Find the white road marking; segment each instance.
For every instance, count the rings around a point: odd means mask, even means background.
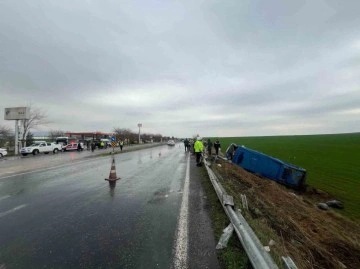
[[[57,165],[57,166],[40,169],[29,171],[28,172],[16,173],[8,176],[0,177],[0,180],[12,177],[24,175],[40,172],[49,171],[49,170],[53,170],[64,167],[69,166],[70,166],[76,162],[70,162],[72,163],[68,163],[61,165]],[[96,160],[84,160],[86,161],[81,161],[75,163],[77,164],[89,163],[91,162],[98,161]]]
[[[0,218],[12,213],[23,208],[27,206],[28,205],[25,204],[21,205],[7,211],[3,212],[0,213]]]
[[[188,268],[187,264],[188,258],[188,212],[189,192],[190,170],[190,158],[188,155],[188,160],[187,164],[185,180],[181,206],[179,219],[177,229],[177,235],[175,241],[175,254],[173,268],[176,269],[183,269]]]
[[[12,196],[9,195],[5,195],[5,196],[0,197],[0,201],[8,198]]]

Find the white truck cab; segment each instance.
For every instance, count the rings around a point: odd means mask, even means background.
[[[20,149],[20,153],[24,156],[26,156],[29,154],[38,155],[36,154],[42,153],[47,154],[51,152],[56,153],[62,150],[62,149],[61,145],[58,145],[53,143],[49,143],[45,141],[36,141],[31,145],[27,147],[24,147]]]

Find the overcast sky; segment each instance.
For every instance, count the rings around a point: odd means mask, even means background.
[[[360,132],[360,0],[354,0],[186,0],[182,1],[160,0],[81,0],[0,0],[0,125],[14,126],[14,122],[4,120],[4,107],[32,106],[40,108],[47,112],[50,124],[41,130],[88,131],[112,131],[114,127],[127,128],[137,132],[137,123],[143,123],[141,131],[179,137],[189,137],[195,134],[202,136],[253,136]]]

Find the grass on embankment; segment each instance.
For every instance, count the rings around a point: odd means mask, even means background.
[[[212,184],[204,167],[203,172],[201,179],[202,186],[206,194],[208,203],[210,216],[212,221],[212,225],[214,232],[215,240],[219,240],[222,234],[224,229],[228,226],[230,222],[220,202]],[[247,268],[252,268],[249,261],[245,251],[242,247],[240,242],[235,232],[234,232],[230,238],[226,248],[217,251],[218,257],[221,264],[222,268],[230,269]]]
[[[360,133],[354,133],[350,134],[314,135],[290,136],[247,137],[219,138],[223,154],[231,142],[240,145],[256,150],[306,169],[307,173],[306,183],[310,186],[320,189],[334,196],[343,202],[345,207],[341,212],[352,219],[360,220],[360,164]]]

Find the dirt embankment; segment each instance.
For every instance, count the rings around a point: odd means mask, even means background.
[[[233,196],[237,206],[241,206],[240,194],[246,194],[250,210],[241,210],[265,246],[271,238],[275,243],[271,248],[276,260],[281,256],[290,256],[299,268],[347,268],[360,269],[360,225],[343,217],[332,210],[324,211],[317,208],[317,203],[327,201],[334,198],[323,192],[312,189],[302,193],[298,193],[275,182],[257,176],[244,170],[240,167],[224,162],[220,162],[221,167],[214,163],[211,168],[218,174],[222,184],[229,195]]]

